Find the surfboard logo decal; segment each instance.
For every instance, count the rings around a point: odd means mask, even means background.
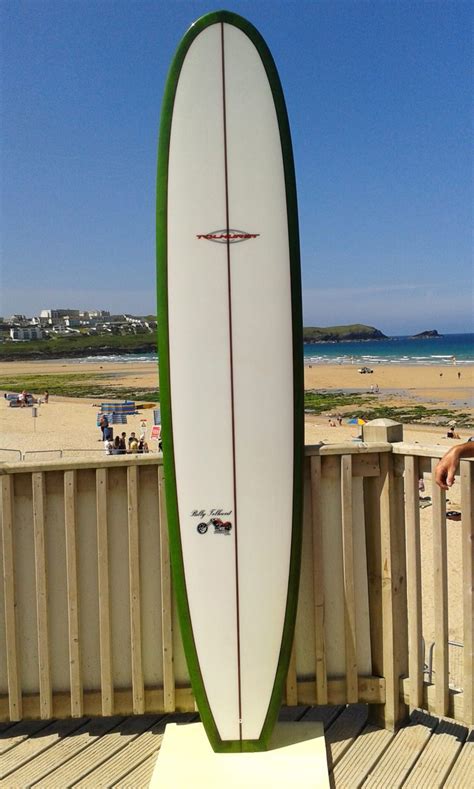
[[[221,230],[212,231],[209,233],[203,234],[199,234],[195,237],[200,240],[203,239],[222,244],[233,243],[239,243],[251,239],[258,238],[260,234],[249,233],[245,231],[233,229],[223,229]]]
[[[198,524],[197,528],[198,534],[206,534],[210,526],[214,527],[214,534],[219,534],[230,535],[232,528],[232,523],[229,521],[224,521],[220,518],[212,518],[207,522],[203,521]]]

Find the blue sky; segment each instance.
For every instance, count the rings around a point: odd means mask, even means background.
[[[229,2],[226,7],[248,18],[261,31],[275,58],[285,93],[292,132],[298,188],[305,326],[365,322],[389,334],[401,334],[433,328],[446,332],[473,330],[472,207],[472,94],[471,90],[473,6],[468,2],[411,2],[384,0],[278,1]],[[142,314],[155,311],[154,214],[157,134],[164,83],[172,55],[187,27],[200,15],[216,8],[207,2],[131,0],[3,0],[1,7],[2,124],[1,285],[0,314],[34,314],[47,307],[101,308]]]

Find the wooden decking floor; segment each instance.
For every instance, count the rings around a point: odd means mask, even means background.
[[[165,726],[170,722],[186,723],[197,720],[197,715],[183,714],[65,720],[0,724],[0,789],[22,789],[33,786],[48,789],[61,789],[65,787],[135,789],[148,786],[155,764]],[[295,707],[282,709],[281,720],[303,720],[320,721],[324,724],[331,783],[334,788],[355,789],[360,786],[383,789],[399,787],[426,789],[445,787],[452,789],[470,789],[474,784],[474,731],[451,721],[440,719],[418,710],[413,713],[408,724],[394,734],[367,722],[367,709],[363,704],[349,707]]]

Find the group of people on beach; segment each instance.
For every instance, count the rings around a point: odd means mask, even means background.
[[[49,393],[47,389],[44,393],[43,399],[39,398],[38,400],[30,393],[25,388],[18,394],[11,394],[7,392],[4,393],[4,398],[9,401],[10,404],[16,405],[21,408],[36,404],[40,405],[43,403],[47,404],[49,401]]]
[[[106,454],[113,455],[143,453],[148,453],[149,449],[145,435],[143,432],[138,439],[133,430],[127,440],[126,432],[122,432],[120,436],[113,437],[113,428],[109,425],[109,421],[106,415],[102,414],[99,421],[99,426],[102,432],[102,439]]]
[[[145,434],[141,434],[138,439],[135,432],[131,432],[128,440],[125,432],[122,432],[120,436],[116,435],[115,439],[109,438],[105,439],[104,443],[105,453],[109,455],[134,454],[139,453],[149,453],[149,448],[146,441]]]

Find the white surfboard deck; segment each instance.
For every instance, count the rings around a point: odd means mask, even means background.
[[[294,408],[293,323],[288,222],[282,147],[272,92],[260,55],[245,32],[227,23],[208,26],[193,41],[182,64],[174,102],[169,151],[167,222],[168,244],[167,267],[170,394],[175,473],[184,573],[193,635],[206,694],[222,740],[258,740],[266,715],[278,665],[288,592],[293,510]]]
[[[262,789],[273,789],[292,786],[295,782],[306,789],[325,789],[330,787],[323,724],[319,722],[283,722],[276,725],[268,751],[256,753],[221,754],[213,752],[206,737],[202,724],[167,725],[150,784],[150,789],[176,789],[180,787],[196,786],[208,789],[241,789],[245,787],[258,787]]]

